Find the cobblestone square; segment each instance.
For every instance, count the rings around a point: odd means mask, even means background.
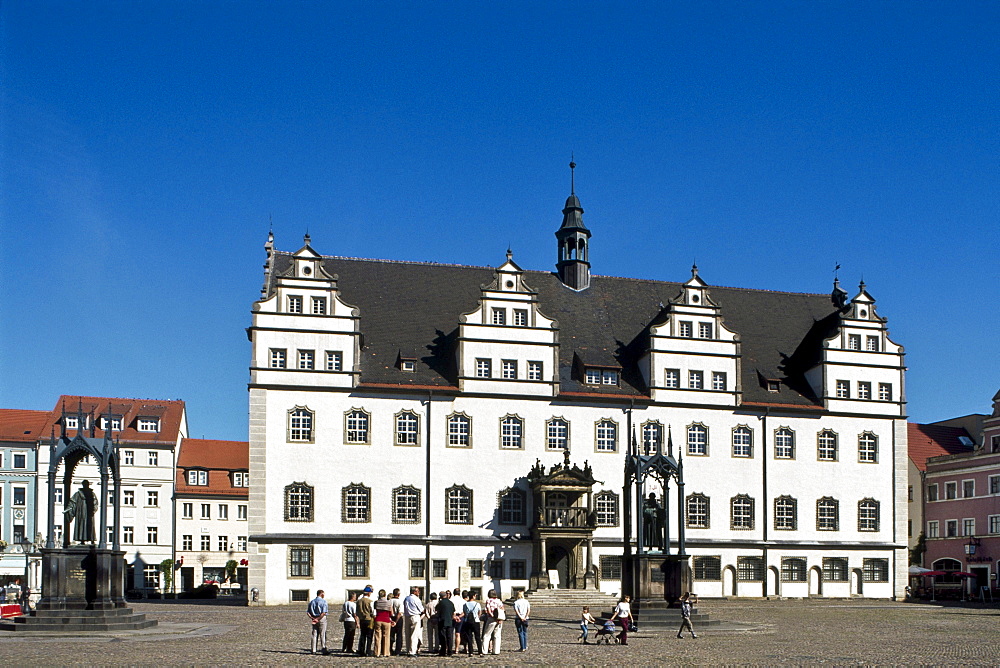
[[[413,664],[542,665],[774,665],[783,664],[880,665],[997,665],[1000,661],[1000,644],[995,642],[1000,611],[991,607],[843,601],[703,601],[699,608],[717,620],[752,626],[751,630],[697,629],[700,638],[677,640],[673,632],[642,632],[631,635],[628,646],[579,645],[576,609],[539,607],[533,611],[528,652],[519,654],[512,622],[504,629],[501,656],[442,658],[425,654],[416,659],[396,657],[363,659],[334,652],[327,656],[309,654],[309,628],[303,606],[257,608],[140,602],[135,608],[161,621],[158,628],[134,635],[108,635],[97,638],[33,637],[0,636],[0,661],[5,665],[266,665],[303,664],[336,666]],[[328,644],[332,650],[341,647],[341,625],[331,620]]]

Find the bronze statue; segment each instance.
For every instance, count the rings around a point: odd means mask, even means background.
[[[664,546],[664,529],[665,511],[659,504],[654,493],[651,492],[648,497],[644,502],[643,509],[643,544],[648,549],[655,549],[662,550]]]
[[[84,480],[81,487],[72,497],[64,510],[64,514],[72,521],[73,540],[82,543],[88,542],[95,543],[94,515],[97,508],[97,498],[90,486],[89,481]]]

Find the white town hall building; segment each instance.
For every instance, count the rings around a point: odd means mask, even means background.
[[[320,256],[309,240],[296,252],[277,251],[269,235],[262,296],[252,309],[250,379],[249,583],[268,605],[305,599],[309,590],[324,588],[333,602],[362,587],[497,588],[503,593],[549,585],[620,592],[624,534],[623,464],[631,436],[646,453],[671,444],[684,463],[686,542],[695,592],[702,596],[901,597],[907,576],[906,524],[907,460],[903,356],[863,283],[853,300],[835,284],[832,296],[708,286],[694,268],[684,284],[591,275],[588,231],[578,197],[570,195],[557,233],[557,272],[524,270],[508,255],[497,268]],[[667,533],[676,548],[675,508],[668,511]]]

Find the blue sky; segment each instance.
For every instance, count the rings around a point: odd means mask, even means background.
[[[259,294],[264,243],[270,218],[280,249],[296,250],[307,228],[316,249],[325,254],[498,266],[509,243],[525,268],[548,270],[555,264],[555,231],[569,186],[568,157],[575,152],[577,188],[593,238],[590,257],[597,273],[684,281],[694,259],[709,284],[805,292],[829,292],[835,263],[849,291],[863,277],[896,341],[906,346],[910,419],[927,422],[988,409],[1000,384],[998,232],[1000,197],[1000,4],[987,2],[527,3],[411,2],[21,2],[0,4],[0,268],[0,407],[48,409],[61,393],[185,399],[192,436],[246,439],[250,306]]]

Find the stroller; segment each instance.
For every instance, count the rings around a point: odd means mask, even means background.
[[[607,619],[598,630],[596,634],[597,638],[596,644],[601,644],[602,639],[606,645],[611,644],[612,639],[617,644],[619,641],[616,636],[617,628],[613,620]]]

